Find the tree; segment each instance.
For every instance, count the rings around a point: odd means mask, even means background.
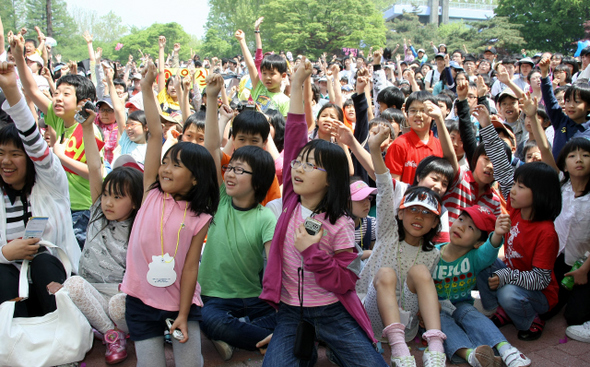
[[[253,25],[257,18],[261,16],[262,7],[268,0],[209,0],[209,13],[206,28],[205,45],[206,55],[215,56],[233,56],[237,54],[241,54],[240,45],[234,40],[234,34],[236,30],[241,29],[248,33],[248,30],[253,30]],[[249,44],[254,46],[253,37],[250,37]],[[213,43],[212,45],[208,44],[210,39]],[[212,33],[208,33],[210,29],[213,29]]]
[[[373,3],[359,0],[269,0],[261,12],[265,19],[262,27],[268,31],[262,33],[263,41],[266,48],[277,51],[286,50],[309,56],[319,56],[322,52],[335,53],[340,53],[342,48],[364,48],[370,46],[382,47],[385,43],[385,28],[382,14],[378,12]]]
[[[405,38],[409,43],[410,39],[416,50],[422,48],[426,50],[428,55],[432,53],[429,43],[431,41],[437,43],[439,40],[437,36],[437,26],[433,24],[424,24],[419,21],[418,15],[414,13],[404,12],[401,16],[397,17],[391,22],[387,22],[386,25],[389,30],[387,33],[387,45],[392,51],[398,43],[400,46],[399,52],[403,53],[403,43]]]
[[[495,11],[497,15],[508,17],[511,23],[515,23],[523,25],[521,32],[529,48],[541,49],[548,51],[557,51],[565,53],[572,53],[574,48],[570,42],[580,39],[584,34],[583,23],[590,18],[590,8],[587,1],[577,0],[499,0],[499,4]]]
[[[114,43],[109,44],[109,48],[105,50],[105,56],[123,61],[127,59],[130,53],[137,61],[141,56],[139,49],[145,54],[149,54],[152,58],[157,59],[158,51],[158,37],[161,35],[165,36],[167,40],[165,52],[171,53],[174,43],[181,43],[180,60],[186,60],[190,58],[190,48],[198,45],[196,42],[178,23],[173,22],[165,24],[156,23],[145,29],[139,29],[132,26],[131,33],[115,41],[124,45],[119,51],[114,51],[115,45]]]
[[[74,8],[72,14],[75,21],[78,27],[78,32],[81,34],[86,31],[93,35],[94,40],[106,43],[114,42],[129,33],[129,27],[123,23],[122,18],[112,11],[99,17],[97,12],[91,10],[79,8]]]

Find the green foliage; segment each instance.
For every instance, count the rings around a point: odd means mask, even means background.
[[[505,17],[497,16],[484,21],[476,22],[456,22],[440,25],[437,29],[436,25],[420,23],[416,14],[410,13],[405,13],[391,22],[386,23],[390,30],[387,35],[387,46],[393,50],[398,43],[400,47],[398,53],[403,53],[403,39],[411,40],[416,49],[421,48],[425,49],[431,60],[435,54],[430,45],[431,40],[436,47],[441,43],[445,43],[449,52],[458,49],[463,50],[465,46],[470,53],[478,54],[491,44],[499,50],[509,53],[516,52],[525,46],[524,40],[520,33],[521,25],[512,23]]]
[[[584,34],[583,23],[590,18],[590,8],[588,0],[499,0],[499,4],[495,11],[497,15],[508,17],[511,23],[523,25],[521,32],[529,48],[541,49],[547,51],[557,51],[565,53],[572,53],[575,49],[571,42],[582,38]]]
[[[79,8],[75,8],[72,13],[78,28],[78,32],[81,34],[86,31],[93,35],[93,40],[107,43],[114,42],[127,34],[129,30],[128,26],[123,24],[122,18],[111,11],[108,13],[99,17],[96,11]]]
[[[120,38],[115,42],[108,44],[109,48],[105,48],[105,56],[123,61],[126,61],[130,53],[136,60],[141,57],[139,49],[145,54],[149,54],[152,58],[157,59],[158,55],[158,39],[160,35],[166,36],[167,41],[165,51],[167,54],[172,51],[174,43],[181,43],[180,60],[186,60],[190,58],[190,47],[193,45],[198,46],[196,42],[178,23],[172,22],[173,23],[162,24],[156,23],[145,29],[132,28],[130,34]],[[125,46],[118,51],[114,49],[117,42],[121,43]]]
[[[288,50],[298,54],[318,57],[322,52],[335,53],[341,52],[341,48],[361,48],[362,43],[365,47],[374,46],[379,47],[385,44],[385,30],[384,23],[381,13],[377,11],[373,4],[355,0],[340,0],[336,1],[322,0],[270,0],[262,10],[265,17],[263,36],[264,47],[277,51],[282,50]]]

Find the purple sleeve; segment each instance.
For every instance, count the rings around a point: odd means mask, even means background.
[[[262,49],[256,49],[255,56],[255,60],[254,60],[256,68],[258,72],[259,77],[260,79],[261,73],[260,68],[263,58],[264,55],[263,54]]]
[[[326,252],[320,249],[318,244],[316,243],[305,250],[301,253],[304,259],[305,269],[314,273],[316,283],[323,288],[335,294],[342,294],[355,290],[358,275],[347,267],[358,258],[358,254],[352,252],[342,251],[331,256]]]

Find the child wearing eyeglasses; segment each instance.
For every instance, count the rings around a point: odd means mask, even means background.
[[[250,350],[256,350],[256,344],[272,333],[275,325],[275,310],[267,303],[258,298],[262,290],[260,275],[264,265],[263,251],[268,253],[275,228],[276,220],[271,211],[260,204],[264,199],[275,178],[275,170],[274,161],[269,153],[258,146],[245,144],[236,150],[227,164],[222,165],[221,139],[218,126],[218,112],[216,100],[223,83],[223,78],[218,74],[213,74],[207,80],[207,104],[214,108],[208,108],[206,113],[205,146],[213,157],[217,168],[217,176],[220,186],[220,205],[208,232],[207,244],[203,251],[198,280],[201,287],[201,295],[203,302],[201,327],[204,333],[209,337],[224,360],[230,360],[235,348]]]

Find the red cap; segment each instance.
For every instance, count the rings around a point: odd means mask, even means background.
[[[477,205],[476,205],[462,209],[464,213],[465,211],[471,218],[478,229],[485,232],[490,233],[495,229],[496,216],[492,212],[489,208]]]

